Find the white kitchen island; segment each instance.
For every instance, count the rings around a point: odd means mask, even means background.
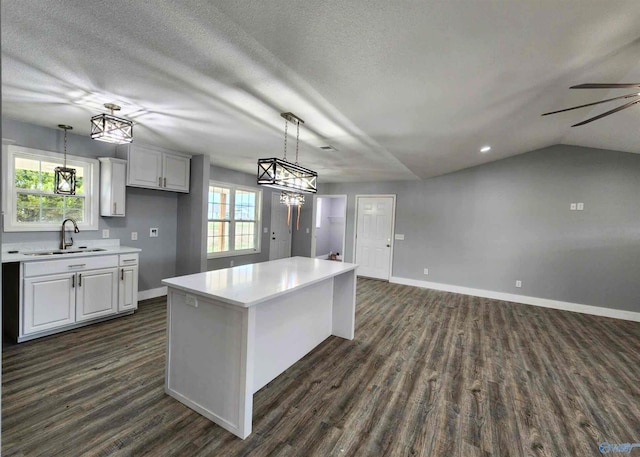
[[[254,394],[332,334],[350,340],[354,337],[355,314],[356,264],[298,257],[294,257],[162,280],[168,288],[167,351],[165,378],[166,393],[244,440],[251,432]]]

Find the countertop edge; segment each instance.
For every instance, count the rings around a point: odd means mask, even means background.
[[[107,248],[103,251],[93,252],[83,252],[71,254],[44,256],[31,256],[23,254],[24,253],[12,254],[2,253],[2,263],[12,263],[27,262],[55,260],[70,258],[76,258],[123,254],[132,253],[137,253],[142,251],[142,249],[133,247],[121,246],[111,248]]]
[[[323,275],[310,281],[304,283],[287,289],[283,291],[277,292],[250,302],[241,302],[220,296],[213,293],[195,289],[171,281],[177,278],[163,279],[160,284],[186,292],[202,296],[231,305],[243,308],[248,308],[280,296],[286,295],[304,288],[313,285],[330,278],[349,272],[354,271],[358,268],[358,264],[349,264],[350,266],[339,272]]]

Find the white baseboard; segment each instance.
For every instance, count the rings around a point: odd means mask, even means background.
[[[167,295],[167,286],[162,286],[162,287],[141,291],[138,292],[138,299],[139,301],[148,299],[155,298]]]
[[[561,301],[528,296],[472,288],[418,280],[398,277],[391,277],[389,282],[394,283],[455,293],[518,303],[581,313],[626,320],[640,322],[640,312],[627,311]]]

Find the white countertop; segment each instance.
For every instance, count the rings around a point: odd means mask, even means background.
[[[239,266],[162,280],[162,284],[171,287],[199,295],[203,295],[230,304],[243,307],[249,307],[270,299],[349,271],[355,270],[358,266],[355,264],[301,257],[293,257],[278,260]]]
[[[103,251],[89,252],[83,252],[53,255],[38,256],[32,255],[27,255],[31,252],[38,252],[38,250],[22,250],[17,253],[2,252],[2,263],[19,262],[27,262],[40,261],[57,260],[70,258],[96,256],[113,255],[141,252],[142,249],[117,245],[109,245],[107,246],[97,246]],[[67,250],[81,250],[78,248],[72,247]],[[87,249],[95,249],[95,246],[88,246]],[[84,244],[80,243],[78,244],[84,246]],[[59,249],[51,249],[55,251]]]

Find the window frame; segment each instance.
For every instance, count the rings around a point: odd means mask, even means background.
[[[64,154],[56,152],[36,149],[13,145],[7,145],[3,150],[2,171],[3,191],[4,197],[2,203],[4,214],[3,228],[5,232],[44,232],[59,231],[62,220],[58,223],[36,223],[18,222],[16,218],[17,214],[17,196],[19,192],[15,186],[15,158],[20,157],[35,160],[59,160],[61,164],[64,159]],[[89,231],[98,230],[99,226],[99,161],[93,158],[71,155],[67,154],[67,164],[76,167],[83,167],[86,172],[83,179],[85,191],[84,202],[84,221],[77,224],[79,229]]]
[[[205,245],[208,259],[213,259],[246,255],[261,253],[261,241],[262,210],[263,188],[247,186],[223,182],[222,181],[210,180],[207,190],[207,209],[206,213],[207,231],[207,241]],[[209,222],[221,221],[223,219],[209,219],[209,187],[217,187],[229,189],[230,198],[229,223],[229,251],[215,252],[208,252],[208,230]],[[252,192],[256,194],[256,218],[254,222],[256,226],[255,232],[256,244],[254,248],[239,250],[235,250],[235,226],[236,222],[248,222],[245,220],[235,220],[235,205],[236,191]]]

